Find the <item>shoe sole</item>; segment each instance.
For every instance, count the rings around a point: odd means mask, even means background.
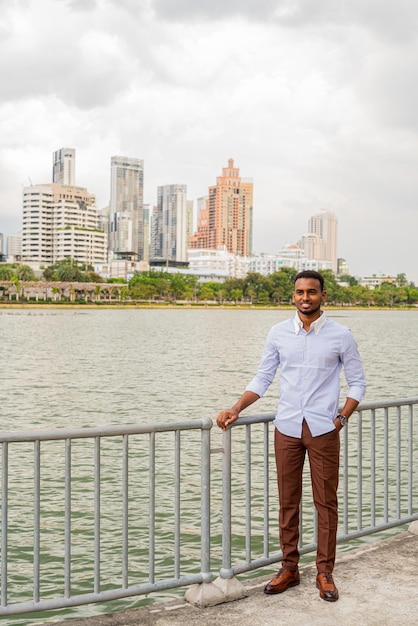
[[[264,593],[268,595],[274,595],[279,594],[285,592],[288,588],[297,586],[301,583],[300,582],[299,580],[291,582],[290,582],[287,586],[280,590],[268,590],[264,589]]]

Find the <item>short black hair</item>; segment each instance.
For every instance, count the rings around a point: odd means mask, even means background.
[[[309,278],[315,279],[319,281],[321,289],[321,291],[324,291],[324,277],[319,272],[312,270],[306,270],[299,272],[295,277],[294,282],[295,284],[298,279]]]

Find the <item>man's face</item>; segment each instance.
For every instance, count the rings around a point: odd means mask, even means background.
[[[293,295],[293,300],[298,310],[302,315],[309,316],[318,315],[320,311],[321,305],[326,299],[326,291],[321,291],[321,288],[319,280],[312,278],[300,278],[295,283]]]

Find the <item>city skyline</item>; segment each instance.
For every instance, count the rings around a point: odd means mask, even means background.
[[[76,148],[67,148],[56,149],[52,154],[52,183],[41,183],[23,188],[22,233],[26,233],[22,253],[22,261],[33,260],[42,255],[41,248],[50,245],[48,238],[42,243],[35,232],[28,238],[27,233],[31,231],[31,198],[35,196],[35,214],[37,215],[39,199],[46,193],[47,206],[58,189],[58,197],[66,198],[65,187],[70,187],[71,194],[82,192],[93,199],[97,218],[97,226],[105,231],[108,241],[107,252],[123,258],[131,258],[135,253],[132,247],[133,241],[138,241],[138,259],[187,262],[187,248],[202,248],[217,249],[223,245],[231,252],[246,257],[245,246],[251,257],[253,216],[252,206],[253,190],[252,179],[240,177],[240,169],[235,167],[233,158],[228,159],[228,165],[222,168],[222,175],[216,177],[216,185],[209,186],[207,195],[196,199],[197,208],[193,236],[188,243],[187,233],[192,221],[190,215],[195,201],[187,198],[187,185],[177,184],[162,185],[157,188],[157,203],[151,213],[153,225],[148,231],[149,206],[143,202],[144,186],[144,160],[128,156],[112,156],[110,162],[110,203],[101,209],[97,207],[95,194],[76,184]],[[305,233],[300,236],[296,243],[284,244],[281,250],[267,256],[281,255],[284,248],[300,248],[307,259],[330,262],[334,273],[338,273],[339,261],[347,266],[347,260],[338,254],[338,218],[334,212],[323,209],[309,217]],[[242,220],[241,229],[226,229],[223,235],[217,234],[217,224],[228,223],[237,219]],[[235,196],[237,192],[241,197],[238,208]],[[368,276],[389,276],[389,273],[374,274]],[[151,239],[145,242],[144,236],[151,233]],[[239,212],[231,211],[231,201]],[[34,257],[29,252],[34,246],[36,250]],[[238,239],[242,238],[240,251],[237,246]],[[139,230],[144,234],[138,238]],[[216,239],[227,235],[227,239]],[[170,224],[168,229],[162,224]],[[352,274],[348,266],[347,274]],[[72,216],[68,223],[74,222]],[[74,215],[72,208],[69,215]]]
[[[157,186],[179,183],[187,185],[189,199],[198,200],[214,182],[219,169],[231,156],[254,182],[254,253],[276,253],[283,245],[297,241],[311,215],[325,209],[337,213],[339,226],[339,256],[346,258],[352,275],[407,273],[408,279],[418,283],[418,266],[415,253],[418,190],[417,91],[413,80],[418,62],[418,6],[411,0],[382,5],[371,0],[336,3],[318,0],[313,8],[306,0],[261,0],[256,4],[244,0],[240,3],[150,0],[140,3],[93,0],[63,3],[18,1],[4,4],[0,20],[5,32],[0,78],[4,88],[0,101],[1,144],[0,149],[0,231],[10,236],[21,228],[22,187],[50,180],[50,154],[59,146],[77,147],[77,183],[95,193],[99,209],[109,204],[108,160],[116,153],[137,156],[145,162],[144,203],[154,206]]]

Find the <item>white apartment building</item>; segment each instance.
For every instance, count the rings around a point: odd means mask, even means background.
[[[298,263],[298,271],[312,270],[314,271],[321,272],[321,270],[329,270],[333,271],[333,262],[328,260],[308,259],[300,259]]]
[[[272,255],[262,254],[257,256],[249,257],[249,264],[248,271],[252,273],[257,273],[266,276],[276,272],[283,266],[294,267],[298,260],[283,259],[278,255]]]
[[[305,253],[303,249],[297,245],[292,244],[288,244],[281,249],[278,255],[269,255],[263,254],[249,258],[249,271],[259,273],[266,276],[276,272],[285,267],[294,268],[296,272],[307,270],[311,270],[320,271],[326,269],[333,269],[332,261],[324,260],[320,260],[310,257],[305,257]]]
[[[129,281],[136,272],[144,272],[149,271],[149,264],[145,261],[133,261],[115,259],[106,263],[99,263],[94,266],[94,271],[104,279],[115,278],[123,279]]]
[[[255,272],[264,275],[268,275],[277,272],[283,267],[292,267],[298,269],[299,267],[299,260],[304,257],[304,250],[294,244],[286,244],[279,252],[277,255],[260,254],[260,255],[249,257],[249,272]]]
[[[249,268],[250,258],[232,254],[226,250],[226,246],[222,245],[217,249],[188,249],[188,256],[189,266],[188,273],[198,275],[202,281],[217,280],[224,280],[227,278],[243,278],[247,275]]]
[[[62,185],[58,183],[52,183],[48,185],[36,185],[24,188],[23,197],[22,261],[30,263],[52,264],[59,260],[70,257],[82,263],[92,264],[105,261],[107,257],[107,235],[98,229],[97,210],[95,204],[95,196],[91,194],[84,188]]]
[[[370,289],[374,289],[381,286],[384,283],[388,283],[396,285],[396,278],[391,276],[381,275],[374,275],[370,276],[364,276],[359,279],[359,284],[366,287]]]

